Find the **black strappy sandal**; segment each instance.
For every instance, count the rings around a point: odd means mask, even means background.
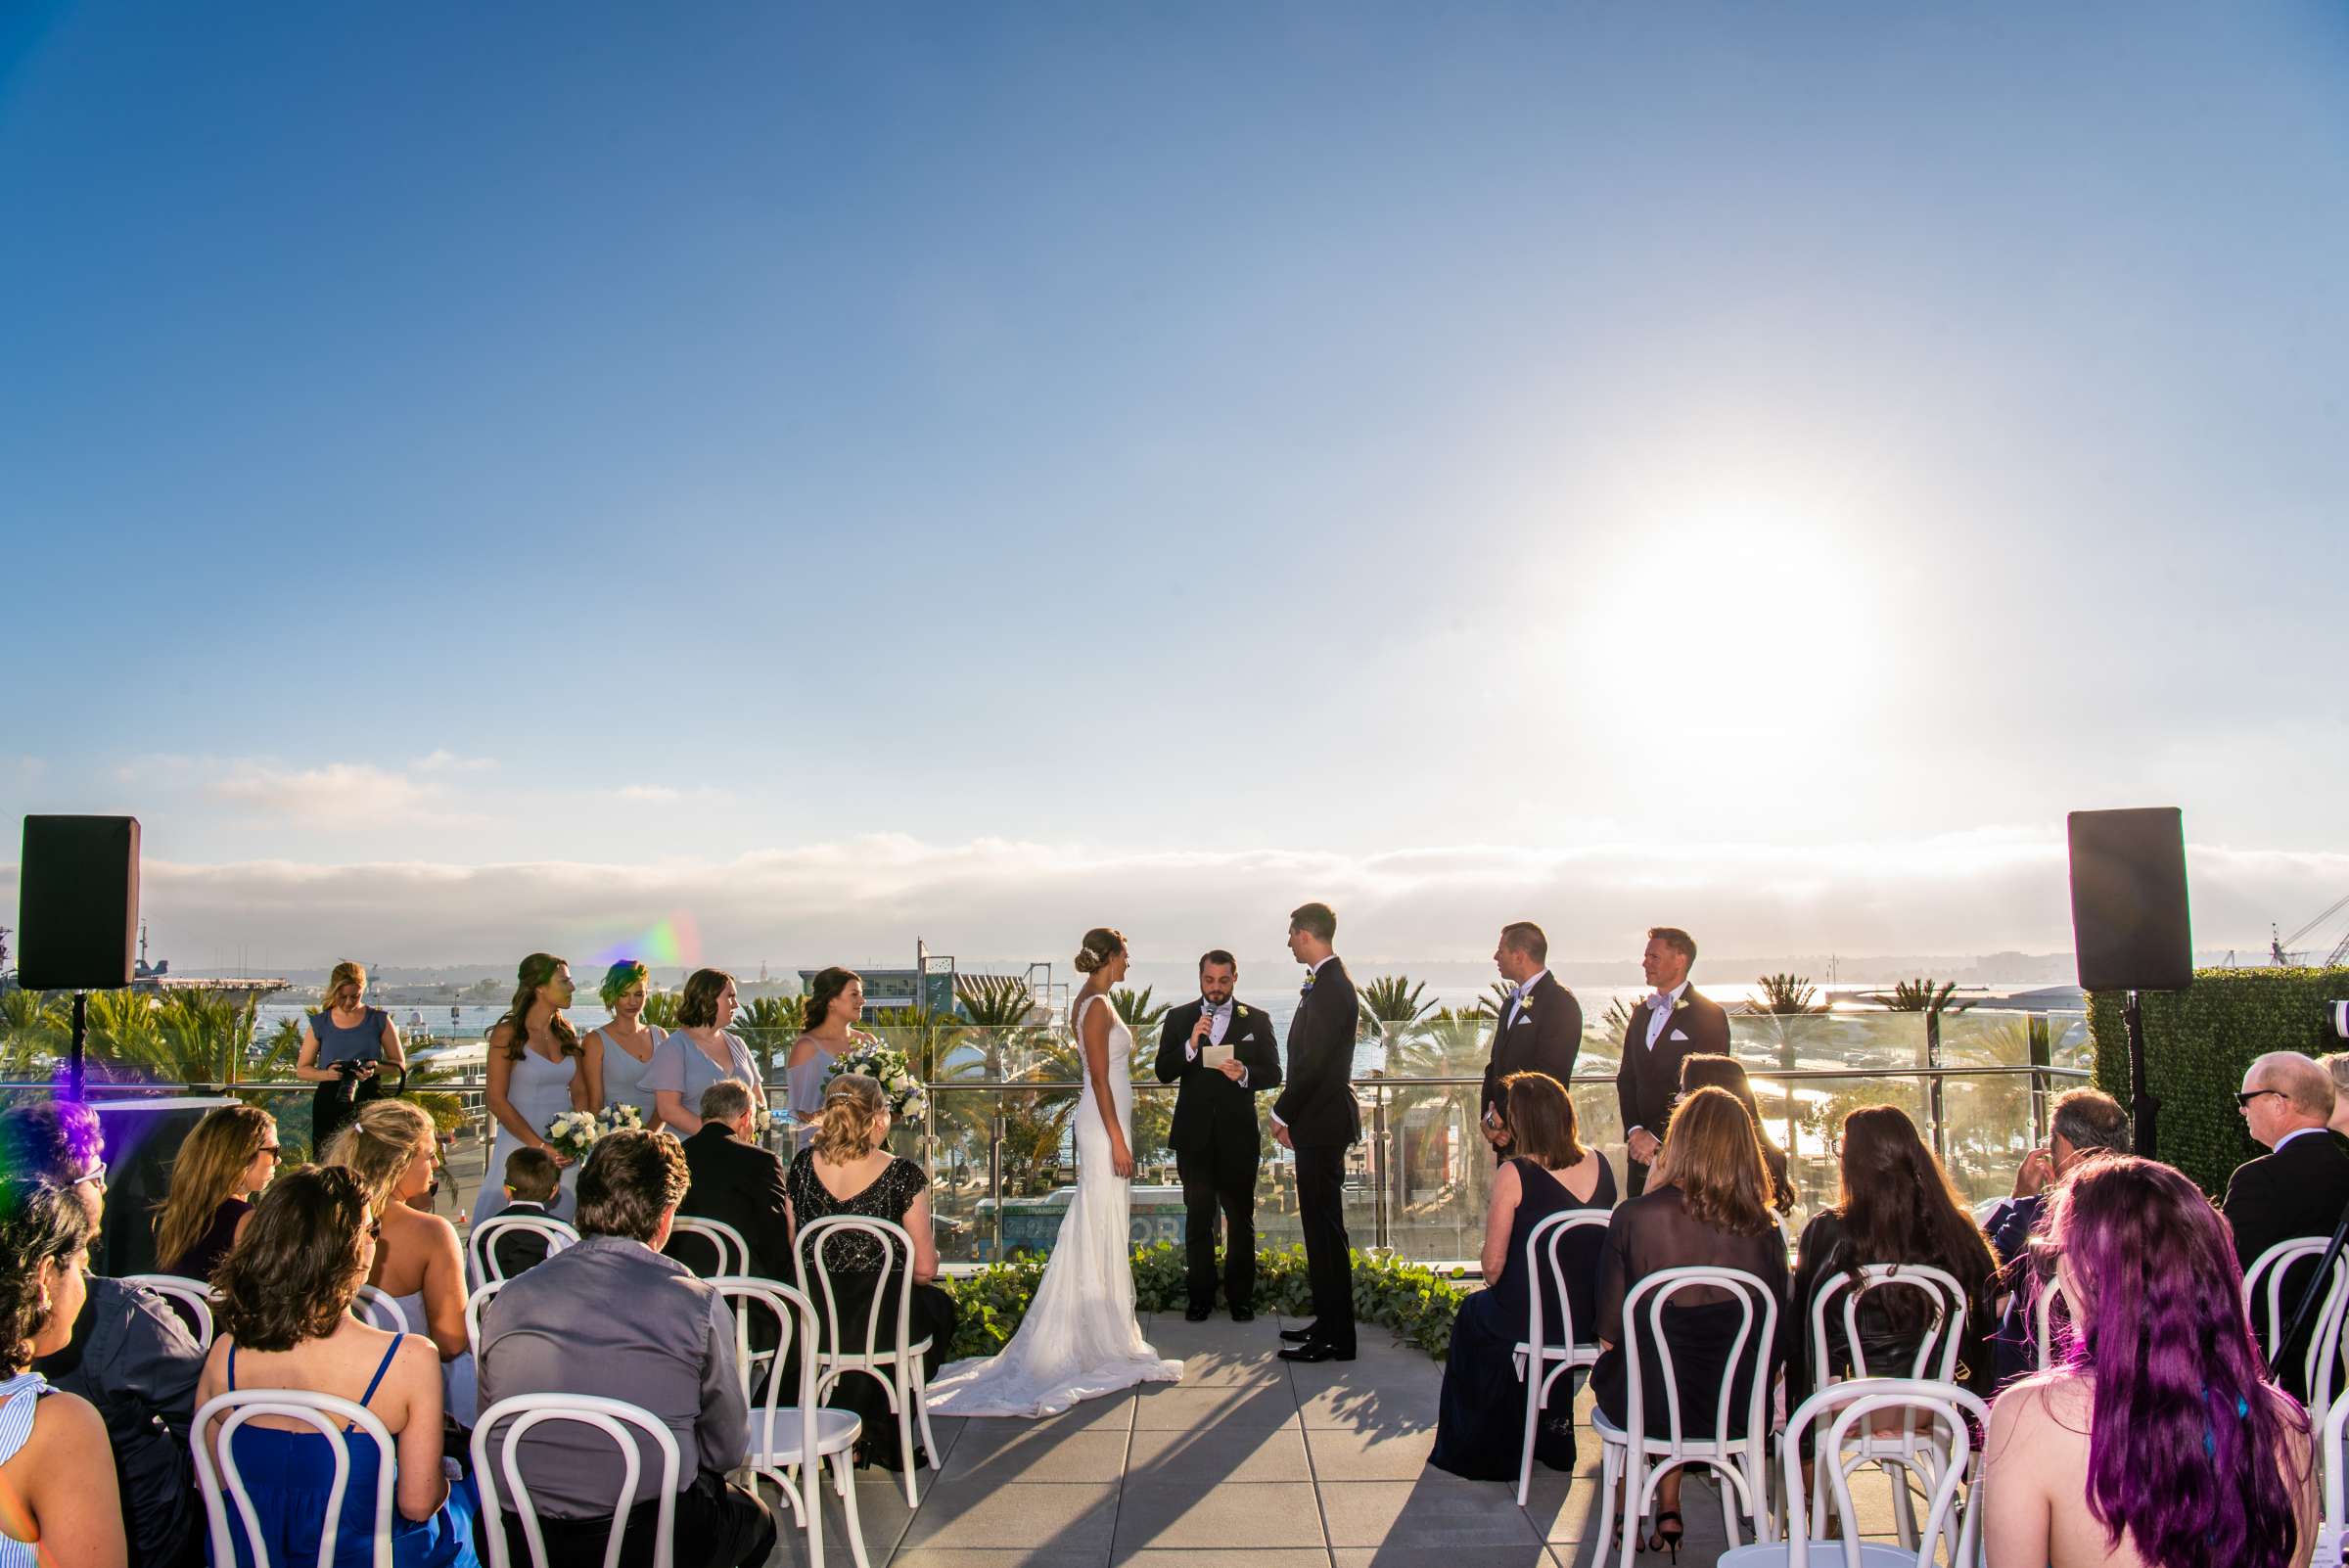
[[[1678,1510],[1660,1511],[1655,1517],[1656,1533],[1649,1545],[1648,1550],[1668,1550],[1672,1561],[1676,1566],[1679,1547],[1684,1536],[1681,1515]],[[1672,1528],[1666,1530],[1666,1521],[1670,1521]]]

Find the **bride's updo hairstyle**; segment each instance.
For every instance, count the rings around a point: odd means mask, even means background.
[[[886,1104],[879,1082],[868,1075],[849,1073],[832,1078],[826,1085],[812,1145],[813,1153],[836,1166],[862,1159],[876,1148],[878,1125],[886,1113]]]
[[[1078,973],[1088,975],[1097,971],[1126,949],[1126,941],[1122,933],[1114,928],[1094,928],[1085,934],[1072,965]]]

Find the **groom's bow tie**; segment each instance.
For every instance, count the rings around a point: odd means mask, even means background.
[[[1651,994],[1644,1005],[1653,1010],[1668,1009],[1672,1004],[1672,999],[1669,993],[1660,991]]]

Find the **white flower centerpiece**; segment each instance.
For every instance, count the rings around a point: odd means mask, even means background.
[[[903,1052],[878,1040],[858,1036],[855,1043],[833,1059],[827,1074],[827,1081],[848,1074],[860,1074],[874,1079],[880,1084],[896,1121],[910,1124],[922,1122],[927,1112],[927,1092]]]
[[[604,1130],[596,1113],[576,1109],[562,1113],[550,1121],[544,1130],[547,1142],[557,1153],[576,1161],[584,1158],[593,1144],[603,1133]]]

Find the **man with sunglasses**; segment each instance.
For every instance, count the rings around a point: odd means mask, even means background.
[[[2296,1052],[2274,1052],[2257,1058],[2246,1071],[2237,1102],[2250,1135],[2273,1152],[2240,1166],[2231,1177],[2222,1210],[2233,1227],[2239,1262],[2245,1270],[2268,1249],[2280,1242],[2307,1237],[2328,1238],[2349,1205],[2349,1155],[2327,1128],[2335,1097],[2329,1073],[2310,1057]],[[2295,1299],[2287,1277],[2285,1300]]]
[[[49,1383],[90,1401],[106,1424],[116,1470],[130,1565],[138,1568],[203,1562],[202,1513],[192,1473],[188,1436],[205,1354],[176,1311],[154,1291],[93,1274],[68,1346],[32,1365]],[[107,1185],[102,1132],[96,1114],[80,1103],[50,1101],[17,1106],[0,1115],[0,1169],[69,1189],[97,1225],[103,1222]]]

